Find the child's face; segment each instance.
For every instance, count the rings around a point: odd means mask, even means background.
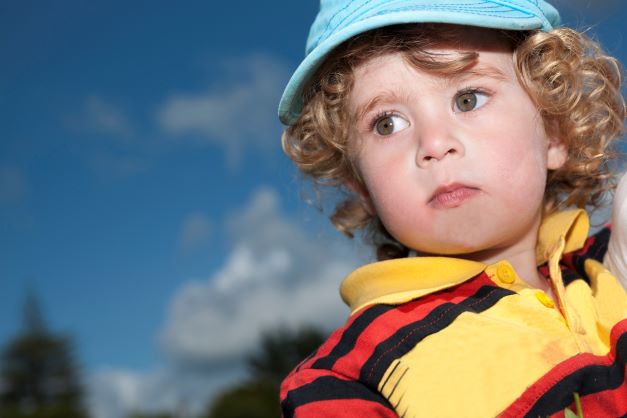
[[[479,52],[476,65],[450,78],[419,71],[407,64],[398,52],[369,60],[355,70],[353,89],[349,98],[349,109],[357,119],[351,137],[352,153],[367,190],[364,197],[390,233],[403,244],[422,253],[457,254],[484,261],[490,261],[535,247],[537,230],[541,217],[547,170],[559,168],[565,162],[566,150],[560,141],[548,136],[534,104],[517,80],[509,47],[488,30],[462,28],[465,50]],[[460,49],[443,44],[433,52],[456,55]]]

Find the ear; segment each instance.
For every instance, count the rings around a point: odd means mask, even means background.
[[[558,119],[550,119],[547,124],[545,120],[545,131],[547,139],[547,170],[556,170],[562,167],[566,162],[568,158],[568,147],[566,142],[560,133],[560,127]]]
[[[567,160],[568,156],[568,148],[564,140],[560,138],[548,138],[547,159],[547,168],[550,170],[556,170],[560,168],[564,165]]]

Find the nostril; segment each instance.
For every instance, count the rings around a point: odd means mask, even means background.
[[[455,146],[448,144],[447,146],[451,147],[447,149],[445,146],[439,147],[433,147],[429,149],[421,149],[417,152],[416,159],[417,164],[429,164],[433,163],[438,162],[446,158],[458,158],[457,155],[463,155],[463,150]]]

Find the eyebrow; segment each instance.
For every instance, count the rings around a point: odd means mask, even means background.
[[[504,72],[494,66],[478,64],[460,72],[448,74],[443,74],[443,79],[448,82],[453,81],[462,81],[468,78],[491,78],[500,81],[505,81],[507,77]],[[357,107],[354,113],[355,121],[359,121],[374,108],[383,103],[398,101],[408,94],[394,90],[385,90],[362,105]]]
[[[454,73],[449,75],[445,75],[446,78],[451,79],[458,79],[462,80],[466,78],[474,77],[489,78],[495,79],[500,81],[504,81],[508,78],[505,73],[496,67],[489,65],[478,64],[468,69],[458,73]]]
[[[355,121],[359,121],[363,119],[366,114],[376,107],[382,103],[389,103],[401,100],[407,94],[401,94],[394,90],[386,90],[379,94],[374,97],[364,104],[357,107],[354,113]]]

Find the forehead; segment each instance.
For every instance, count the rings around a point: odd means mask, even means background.
[[[420,42],[413,43],[404,39],[399,43],[389,42],[371,50],[369,54],[364,54],[363,59],[355,61],[352,69],[353,77],[353,88],[365,79],[376,82],[377,77],[394,67],[405,67],[409,71],[418,71],[446,79],[478,74],[499,77],[514,74],[513,61],[514,38],[502,31],[482,28],[456,25],[440,24],[438,25],[429,25],[423,33],[416,24],[415,36],[420,38]]]
[[[513,52],[510,46],[503,38],[495,37],[477,36],[457,41],[449,40],[432,43],[427,47],[416,51],[410,50],[383,50],[366,58],[353,67],[353,78],[355,82],[365,75],[370,73],[375,69],[385,71],[386,63],[395,62],[397,66],[403,64],[408,70],[422,72],[435,77],[448,78],[455,78],[480,72],[489,75],[494,72],[503,72],[509,69],[513,70]],[[389,60],[392,56],[396,60]]]
[[[512,52],[515,37],[513,32],[494,29],[469,26],[444,24],[434,25],[431,30],[427,35],[433,39],[433,44],[437,47],[452,49],[467,50],[478,50],[498,52]]]
[[[347,70],[354,76],[378,58],[398,53],[415,69],[422,70],[438,75],[453,75],[467,69],[480,53],[506,53],[511,57],[515,47],[522,38],[520,32],[514,32],[468,26],[447,24],[406,24],[380,28],[354,38],[336,57],[347,64]],[[343,72],[341,63],[339,73]]]
[[[512,31],[471,26],[439,23],[409,23],[382,27],[357,35],[344,43],[337,48],[336,52],[331,54],[342,59],[346,58],[350,60],[360,55],[377,53],[377,51],[407,51],[413,49],[421,49],[430,47],[434,45],[444,45],[462,48],[472,46],[489,49],[503,47],[511,50],[525,35],[525,31]]]

